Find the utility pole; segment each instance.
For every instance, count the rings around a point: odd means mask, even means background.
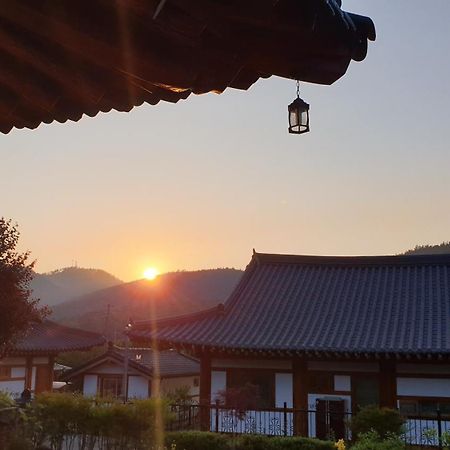
[[[128,400],[128,383],[129,361],[129,346],[130,342],[128,334],[128,330],[130,326],[129,322],[125,328],[125,345],[124,366],[123,387],[122,389],[123,393],[124,402],[126,403]]]

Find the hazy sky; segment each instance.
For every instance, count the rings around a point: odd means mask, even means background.
[[[303,254],[392,254],[422,243],[437,243],[450,239],[450,32],[449,28],[450,0],[344,0],[344,9],[373,17],[379,38],[371,45],[365,62],[352,63],[345,77],[330,87],[303,84],[302,97],[311,104],[312,132],[303,136],[287,135],[287,105],[295,96],[295,82],[276,78],[260,81],[248,91],[229,90],[221,95],[192,96],[174,105],[141,106],[129,113],[108,113],[74,123],[42,125],[35,131],[18,130],[0,138],[0,214],[18,221],[22,235],[22,247],[31,250],[39,272],[67,266],[75,259],[80,266],[104,268],[125,280],[139,278],[145,266],[157,266],[161,271],[231,266],[243,268],[251,257],[251,250]]]

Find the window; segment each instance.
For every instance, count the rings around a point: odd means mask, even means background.
[[[122,393],[123,376],[101,376],[99,380],[100,394],[101,397],[109,397],[116,398],[121,397]]]
[[[352,386],[354,394],[354,398],[355,406],[359,408],[370,405],[379,405],[379,380],[374,377],[354,377],[352,380]]]
[[[275,406],[275,373],[271,371],[265,370],[237,369],[230,369],[227,373],[227,389],[231,389],[235,390],[240,389],[244,390],[250,388],[257,391],[257,398],[255,402],[258,408],[271,408]]]
[[[0,366],[0,380],[6,380],[11,378],[11,367],[7,366]]]
[[[399,409],[401,414],[408,416],[436,416],[438,408],[442,415],[447,417],[450,416],[450,400],[444,400],[438,399],[434,400],[430,399],[403,399],[399,401]]]

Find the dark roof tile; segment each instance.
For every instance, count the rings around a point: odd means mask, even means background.
[[[99,334],[65,326],[47,320],[41,323],[33,325],[31,329],[25,337],[17,343],[9,353],[14,354],[52,354],[56,353],[80,350],[86,350],[105,343],[105,339]]]
[[[154,337],[170,345],[199,345],[227,349],[243,348],[257,350],[322,351],[364,353],[409,353],[450,354],[450,255],[432,255],[353,257],[331,257],[255,254],[242,279],[224,307],[200,314],[160,322],[157,329],[149,322],[137,322],[131,332],[132,339],[144,341]]]

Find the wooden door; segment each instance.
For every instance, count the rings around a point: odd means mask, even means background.
[[[334,436],[335,440],[341,439],[345,439],[345,407],[344,400],[333,400],[329,402],[329,420],[330,436]]]
[[[333,439],[337,440],[345,437],[345,407],[344,400],[336,400],[318,399],[316,402],[316,437],[320,439]]]
[[[51,391],[52,387],[52,378],[51,367],[48,365],[41,365],[36,367],[36,372],[35,387],[34,391],[36,394],[47,391]]]

